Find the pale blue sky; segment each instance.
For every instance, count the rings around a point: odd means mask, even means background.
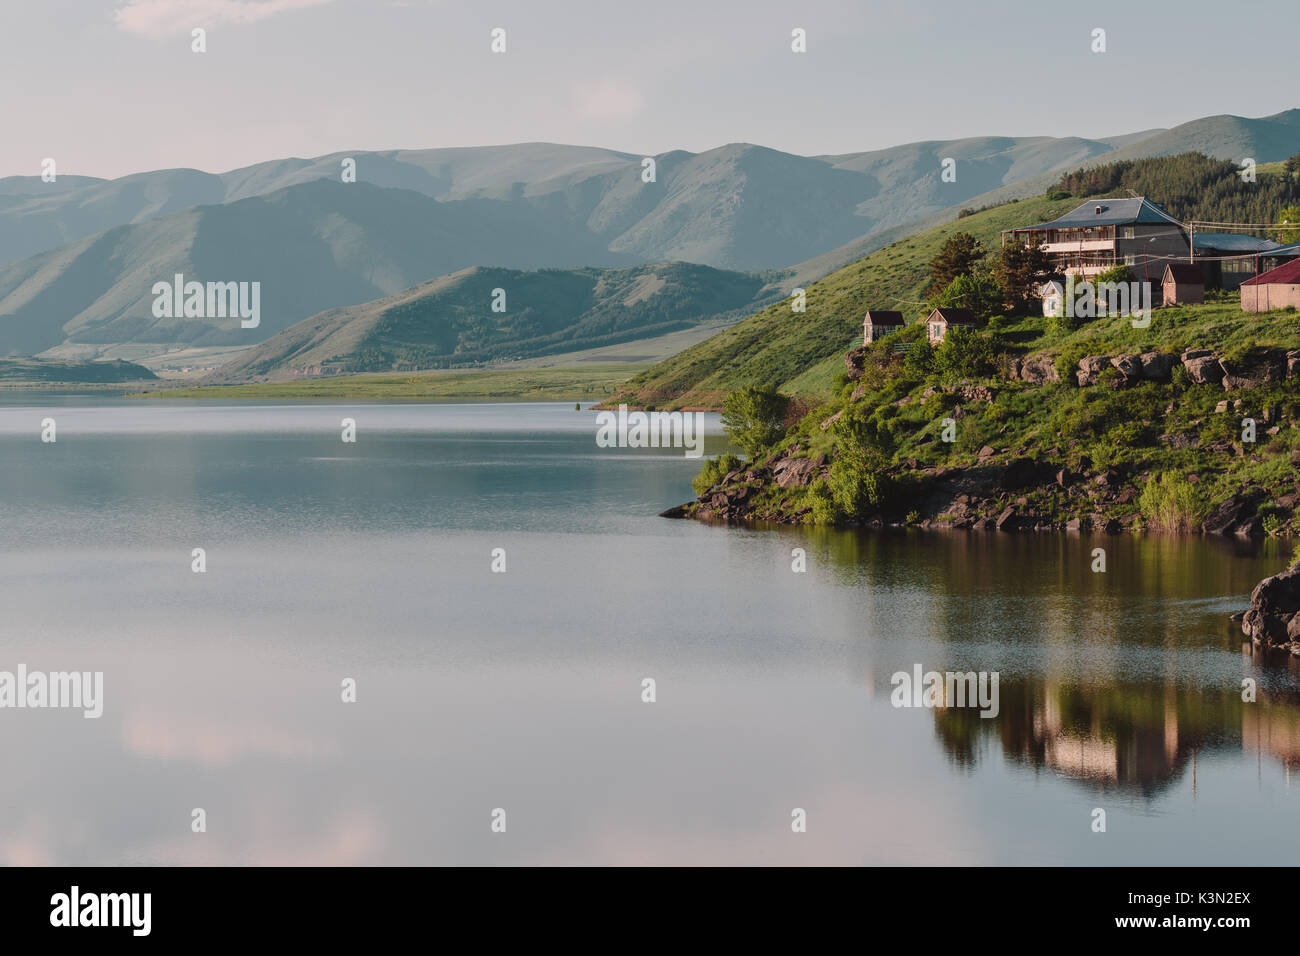
[[[181,165],[216,172],[271,158],[319,155],[339,150],[434,147],[544,141],[601,146],[644,154],[746,141],[806,155],[876,149],[911,141],[982,135],[1110,135],[1177,123],[1218,112],[1260,117],[1300,105],[1295,86],[1295,29],[1300,20],[1294,0],[1241,3],[1021,0],[871,0],[646,0],[477,0],[0,0],[0,175],[39,174],[41,158],[55,156],[60,174],[112,175]],[[190,53],[191,26],[208,29],[208,53]],[[507,29],[508,53],[489,52],[489,30]],[[808,53],[790,52],[790,30],[807,29]],[[1089,50],[1093,27],[1107,29],[1108,53]]]

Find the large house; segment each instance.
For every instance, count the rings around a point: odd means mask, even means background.
[[[1245,312],[1262,312],[1291,306],[1300,309],[1300,259],[1293,259],[1280,266],[1244,282],[1241,286],[1241,306]]]
[[[1159,282],[1168,261],[1190,259],[1188,234],[1181,223],[1148,199],[1140,198],[1090,200],[1055,220],[1037,225],[1003,231],[1002,240],[1038,241],[1053,262],[1053,271],[1061,274],[1090,277],[1118,265],[1129,265],[1139,281]]]

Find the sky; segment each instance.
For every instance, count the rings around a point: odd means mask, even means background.
[[[604,147],[641,155],[749,142],[803,155],[855,152],[926,140],[988,135],[1101,137],[1173,125],[1218,112],[1261,117],[1300,105],[1294,79],[1295,0],[1226,4],[1198,0],[1061,4],[1029,0],[652,0],[18,0],[0,0],[0,175],[39,175],[43,158],[54,157],[59,173],[113,177],[151,169],[190,167],[216,173],[270,159],[356,150],[461,146],[540,141]],[[192,29],[206,30],[206,53],[192,52]],[[792,52],[791,31],[806,30],[806,53]],[[492,53],[492,29],[505,29],[506,52]],[[1095,28],[1106,30],[1106,52],[1092,52]]]

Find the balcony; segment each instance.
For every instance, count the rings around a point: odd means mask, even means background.
[[[1042,251],[1051,254],[1108,251],[1113,252],[1116,248],[1114,239],[1097,239],[1093,240],[1086,240],[1048,243],[1041,246]]]

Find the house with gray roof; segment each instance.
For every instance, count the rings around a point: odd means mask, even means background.
[[[1038,241],[1053,262],[1053,270],[1062,274],[1090,277],[1118,265],[1128,265],[1139,281],[1160,282],[1168,261],[1189,261],[1190,249],[1187,231],[1181,222],[1144,197],[1091,199],[1051,222],[1004,231],[1001,240]]]

